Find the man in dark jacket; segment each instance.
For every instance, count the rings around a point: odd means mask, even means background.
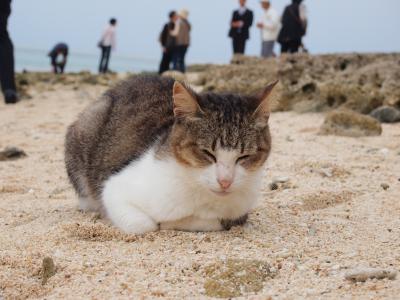
[[[249,29],[252,25],[253,21],[253,12],[246,8],[246,0],[239,0],[240,5],[239,9],[234,11],[231,22],[231,28],[229,33],[229,37],[231,37],[233,41],[233,50],[234,54],[245,54],[245,44],[249,36]]]
[[[3,92],[6,104],[16,103],[18,100],[16,89],[14,69],[14,51],[12,42],[10,38],[7,30],[7,26],[8,18],[11,12],[11,0],[0,0],[0,80],[2,92]]]
[[[49,52],[48,56],[49,56],[51,60],[51,64],[53,68],[53,72],[56,74],[60,74],[64,73],[64,69],[67,61],[68,51],[68,45],[64,43],[59,43],[54,46],[54,48]],[[60,55],[63,59],[59,61]]]
[[[305,36],[307,23],[305,9],[301,4],[302,0],[292,0],[292,4],[286,7],[283,14],[282,19],[282,27],[278,37],[278,41],[281,45],[281,53],[294,53],[298,52],[300,47],[302,44],[302,37]]]
[[[163,53],[161,63],[160,62],[159,74],[163,74],[162,73],[169,70],[172,59],[173,49],[175,45],[175,37],[174,37],[170,34],[173,30],[175,25],[175,23],[177,20],[177,15],[175,11],[171,11],[169,15],[169,22],[165,24],[161,33],[160,36],[159,40],[162,47]]]

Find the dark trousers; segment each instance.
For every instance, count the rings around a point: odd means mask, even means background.
[[[234,37],[233,40],[233,53],[236,54],[244,54],[245,52],[246,39],[241,37]]]
[[[174,47],[172,55],[173,65],[173,69],[179,71],[183,73],[185,73],[186,69],[185,62],[185,58],[188,47],[189,46],[177,46],[175,47]]]
[[[53,72],[56,74],[62,74],[64,73],[65,63],[57,63],[57,57],[52,57],[51,60],[51,64],[53,67]]]
[[[291,40],[281,43],[281,53],[296,53],[298,52],[302,42],[300,41],[302,40]]]
[[[159,74],[161,74],[164,72],[169,70],[170,69],[170,65],[172,60],[172,50],[170,49],[166,49],[163,53],[162,58],[159,69]]]
[[[111,51],[111,46],[102,46],[101,49],[101,56],[99,68],[99,73],[104,73],[108,72],[108,68]]]
[[[16,89],[15,79],[14,75],[14,51],[12,42],[7,31],[7,25],[8,15],[0,13],[0,81],[2,90],[4,94],[9,93],[15,93]]]

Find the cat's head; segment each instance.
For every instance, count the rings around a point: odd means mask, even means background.
[[[271,147],[271,139],[268,122],[270,113],[269,108],[269,96],[277,82],[268,85],[260,96],[247,97],[231,94],[219,94],[211,93],[197,94],[181,83],[175,82],[173,92],[175,122],[171,134],[171,150],[177,161],[187,167],[196,169],[197,178],[194,178],[198,184],[219,196],[225,196],[247,187],[264,164],[269,155]]]

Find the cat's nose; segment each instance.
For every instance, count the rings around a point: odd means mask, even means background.
[[[221,188],[225,190],[227,190],[232,184],[232,180],[220,179],[218,179],[218,182]]]

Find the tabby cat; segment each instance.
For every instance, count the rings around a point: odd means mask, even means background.
[[[68,176],[79,196],[81,210],[100,211],[110,219],[113,224],[125,232],[138,234],[163,229],[194,231],[216,231],[226,229],[238,223],[244,223],[250,210],[256,205],[260,190],[263,166],[269,155],[271,147],[271,138],[268,124],[269,114],[268,97],[276,83],[269,84],[259,96],[241,96],[236,94],[196,93],[187,86],[170,78],[146,76],[138,76],[121,83],[108,91],[79,115],[78,120],[69,127],[66,138],[65,160]]]

